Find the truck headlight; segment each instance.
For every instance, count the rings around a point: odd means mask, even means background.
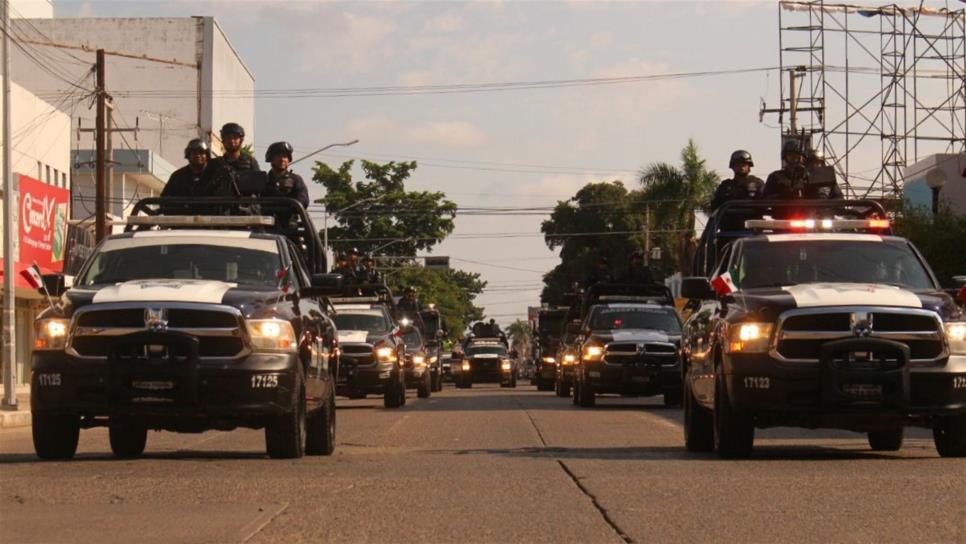
[[[513,370],[512,369],[512,364],[509,360],[506,360],[502,361],[501,366],[502,370],[507,371]]]
[[[35,349],[42,350],[54,350],[63,349],[66,343],[68,324],[68,320],[63,318],[47,318],[35,320],[36,339],[35,340]]]
[[[557,360],[553,357],[543,357],[541,362],[548,364],[555,364]]]
[[[293,327],[288,321],[277,319],[255,319],[247,321],[247,327],[252,345],[256,349],[294,351],[298,348]]]
[[[461,369],[464,371],[469,371],[470,369],[470,364],[468,361],[464,361],[463,363],[462,361]]]
[[[761,353],[767,351],[773,325],[769,323],[745,322],[732,325],[729,329],[728,334],[728,353]]]
[[[567,366],[571,365],[575,363],[576,359],[575,355],[571,354],[568,353],[563,356],[562,361],[562,365]]]
[[[415,366],[425,366],[426,362],[425,357],[422,355],[414,355],[412,359],[413,362]]]
[[[603,347],[599,345],[589,345],[584,347],[583,356],[584,360],[595,361],[599,360],[602,358],[604,351]]]
[[[379,362],[392,362],[396,361],[396,353],[392,347],[388,346],[382,346],[384,347],[379,347],[374,350],[374,354],[376,358]]]
[[[958,355],[966,355],[966,322],[953,322],[945,324],[946,335],[951,354]]]

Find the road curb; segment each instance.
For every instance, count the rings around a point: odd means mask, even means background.
[[[16,411],[0,411],[0,428],[10,428],[30,426],[31,424],[31,412],[28,410],[20,410]]]

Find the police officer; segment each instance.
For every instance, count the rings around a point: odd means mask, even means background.
[[[210,148],[204,140],[195,138],[189,141],[184,151],[185,158],[188,160],[188,164],[172,173],[161,194],[162,197],[179,197],[202,196],[206,195],[206,187],[203,181],[203,176],[210,157]]]
[[[363,261],[363,265],[361,275],[364,282],[372,284],[378,284],[383,282],[381,273],[375,269],[375,262],[372,255],[367,255]]]
[[[293,147],[287,141],[279,141],[271,144],[266,152],[266,161],[272,165],[268,173],[268,182],[265,192],[265,196],[280,196],[292,198],[299,201],[306,210],[309,205],[309,196],[307,188],[301,176],[288,169],[293,157]]]
[[[223,196],[240,194],[238,183],[239,177],[252,172],[260,172],[261,168],[255,158],[241,153],[245,135],[244,129],[238,123],[230,122],[221,127],[220,135],[225,151],[224,155],[215,158],[210,161],[206,170],[205,179],[211,194]]]
[[[654,275],[650,268],[645,265],[642,252],[635,252],[629,258],[627,271],[623,282],[634,284],[651,284],[655,283]]]
[[[810,185],[806,188],[805,197],[819,199],[840,199],[844,196],[834,177],[833,171],[831,185],[817,186]],[[814,150],[810,149],[807,154],[806,159],[806,169],[809,174],[810,179],[815,179],[817,170],[826,168],[825,153],[821,150]]]
[[[610,283],[613,279],[609,267],[609,261],[606,257],[600,256],[595,264],[595,267],[587,282],[588,287],[601,283]]]
[[[420,313],[422,306],[417,297],[417,293],[415,287],[411,286],[407,286],[404,290],[403,296],[397,304],[397,317],[401,319],[404,318],[408,319],[421,329],[424,328]]]
[[[733,178],[723,181],[716,190],[711,203],[712,211],[716,209],[729,200],[738,200],[757,199],[761,197],[765,183],[759,178],[750,174],[751,169],[754,165],[751,154],[745,150],[736,150],[730,156],[729,167],[734,173]]]
[[[349,249],[346,253],[344,260],[342,260],[339,267],[334,272],[342,275],[345,280],[353,284],[360,281],[358,258],[359,256],[359,250],[354,247]]]
[[[808,181],[808,173],[804,164],[804,154],[801,146],[798,141],[790,140],[784,144],[781,153],[783,164],[782,169],[774,171],[768,176],[763,193],[764,199],[773,199],[790,200],[806,198],[806,188]]]

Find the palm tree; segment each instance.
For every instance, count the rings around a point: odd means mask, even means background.
[[[694,250],[694,241],[695,211],[707,208],[712,194],[719,182],[718,174],[706,168],[706,161],[700,157],[694,141],[689,139],[687,146],[681,152],[681,168],[665,163],[652,163],[640,171],[640,182],[643,188],[639,194],[642,201],[655,203],[650,206],[652,229],[659,231],[672,231],[663,237],[669,242],[678,270],[688,270]]]
[[[512,346],[521,354],[527,353],[531,337],[531,327],[528,321],[518,319],[509,325],[507,329],[508,336],[510,337]]]

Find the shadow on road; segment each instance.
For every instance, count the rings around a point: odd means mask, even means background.
[[[265,451],[257,451],[241,452],[237,451],[189,450],[172,452],[147,452],[137,459],[118,459],[108,452],[94,452],[77,454],[71,461],[49,461],[41,460],[33,454],[18,453],[0,454],[0,465],[11,464],[69,463],[76,464],[91,462],[109,462],[120,463],[145,460],[176,461],[209,461],[214,462],[221,461],[263,459],[268,459]]]

